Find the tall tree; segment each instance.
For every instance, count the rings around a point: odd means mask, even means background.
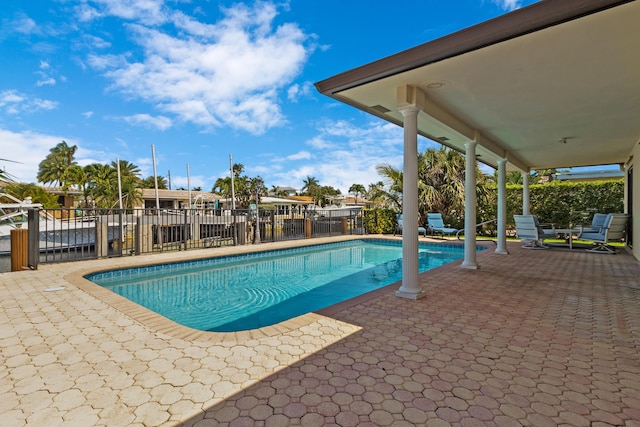
[[[136,165],[125,160],[120,159],[119,162],[120,168],[120,172],[121,180],[131,180],[137,183],[141,183],[140,172],[140,168]],[[118,165],[116,161],[111,161],[111,167],[117,171]]]
[[[458,227],[463,220],[464,210],[466,161],[465,156],[458,152],[442,146],[440,149],[430,148],[418,154],[418,208],[421,215],[426,216],[426,212],[440,212],[446,222],[452,222]],[[397,208],[401,209],[403,175],[402,171],[386,163],[377,167],[378,172],[385,177],[389,185],[387,197],[398,202]],[[485,198],[488,193],[486,185],[486,175],[476,167],[476,174],[477,178],[476,193],[479,199]]]
[[[118,200],[117,175],[116,170],[109,165],[94,163],[85,167],[87,173],[89,177],[87,187],[88,194],[94,202],[96,207],[108,208],[112,206],[113,202]]]
[[[240,177],[244,171],[244,165],[240,163],[234,163],[232,166],[232,171],[234,178],[235,179],[241,178]]]
[[[352,184],[348,191],[350,193],[355,195],[355,205],[357,205],[358,201],[358,195],[363,194],[367,191],[366,190],[365,187],[361,184]]]
[[[215,182],[211,191],[214,193],[220,194],[224,199],[231,199],[232,195],[231,177],[225,177],[221,178],[218,178]],[[236,183],[238,181],[234,182],[234,188]]]
[[[303,181],[303,186],[301,190],[302,194],[308,194],[314,190],[314,188],[319,186],[319,182],[317,178],[311,176],[307,176]]]
[[[395,208],[396,204],[389,200],[389,196],[387,191],[385,190],[385,186],[383,181],[377,181],[379,182],[369,184],[369,186],[366,192],[366,197],[368,201],[374,203],[378,207]]]
[[[248,181],[247,189],[250,193],[249,198],[253,198],[255,200],[256,204],[260,204],[261,197],[267,194],[268,190],[263,181],[261,177],[256,177],[254,178],[250,178]]]
[[[77,146],[69,146],[64,140],[51,149],[49,153],[44,160],[40,162],[37,177],[38,181],[46,184],[57,183],[58,186],[65,188],[65,183],[68,179],[67,174],[67,170],[73,165],[77,164],[74,159]]]
[[[329,202],[329,196],[336,196],[341,194],[341,191],[331,186],[317,186],[317,191],[314,196],[314,201],[317,205],[322,206],[326,206]]]
[[[57,195],[48,192],[40,186],[33,184],[17,183],[13,182],[6,185],[3,189],[3,191],[21,200],[25,200],[27,197],[31,197],[33,202],[42,204],[44,208],[59,208],[58,199]]]
[[[402,209],[403,174],[402,170],[396,168],[389,164],[382,164],[375,167],[377,171],[383,178],[384,187],[380,185],[375,188],[373,198],[380,200],[384,200],[384,204],[398,210]]]
[[[155,189],[155,182],[156,180],[154,176],[150,176],[146,178],[144,178],[141,182],[141,186],[142,188],[151,189]],[[167,179],[163,176],[157,176],[158,188],[159,189],[168,189],[168,184]]]
[[[303,180],[303,186],[301,190],[301,194],[307,196],[312,196],[314,204],[320,205],[322,197],[321,192],[321,188],[318,180],[316,177],[308,176]]]
[[[273,197],[286,198],[289,194],[280,187],[275,185],[274,184],[269,192]]]

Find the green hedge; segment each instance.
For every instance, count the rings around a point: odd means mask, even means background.
[[[394,210],[385,208],[378,208],[374,209],[364,209],[364,226],[368,234],[389,234],[394,232],[397,223],[396,218],[396,213]]]
[[[624,212],[624,179],[615,181],[569,182],[554,182],[536,185],[530,185],[530,212],[537,215],[542,223],[554,223],[558,227],[566,227],[570,225],[590,223],[595,212],[606,213]],[[396,223],[396,212],[391,209],[367,209],[365,213],[364,224],[368,233],[378,234],[383,233],[393,233]],[[493,186],[488,188],[483,198],[478,200],[476,224],[497,218],[497,187]],[[507,213],[507,227],[514,227],[513,215],[522,213],[522,185],[507,185],[506,191]],[[463,214],[456,217],[445,218],[445,222],[450,226],[456,228],[464,228],[464,219]],[[477,230],[479,235],[496,235],[496,222]]]
[[[572,224],[590,223],[595,212],[606,213],[624,212],[624,180],[609,181],[579,182],[575,183],[567,182],[556,182],[530,186],[530,213],[538,216],[539,220],[544,223],[553,223],[562,228]],[[513,225],[513,215],[522,213],[522,185],[509,185],[507,189],[507,224]]]

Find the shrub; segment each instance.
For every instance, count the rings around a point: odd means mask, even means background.
[[[589,223],[595,212],[606,213],[624,212],[624,180],[615,181],[571,182],[556,182],[530,186],[530,211],[539,217],[540,221],[546,223],[554,223],[560,226],[567,226],[571,224]],[[513,215],[522,213],[522,185],[509,185],[507,189],[507,223],[513,226]]]
[[[393,233],[397,224],[396,217],[396,213],[394,210],[385,208],[377,208],[375,209],[366,209],[363,211],[364,217],[364,226],[368,234],[386,234]]]

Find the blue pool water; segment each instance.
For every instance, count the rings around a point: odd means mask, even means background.
[[[352,241],[265,252],[99,272],[85,276],[90,280],[180,324],[204,331],[235,331],[253,329],[274,324],[293,317],[320,309],[401,280],[402,264],[402,248],[399,242],[380,240],[357,240]],[[458,245],[432,245],[421,243],[419,247],[419,271],[424,271],[435,268],[463,257],[463,247]]]

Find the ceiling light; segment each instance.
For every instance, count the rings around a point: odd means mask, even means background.
[[[433,90],[441,89],[442,88],[450,85],[451,84],[447,81],[442,80],[440,81],[425,82],[423,85],[426,89]]]

